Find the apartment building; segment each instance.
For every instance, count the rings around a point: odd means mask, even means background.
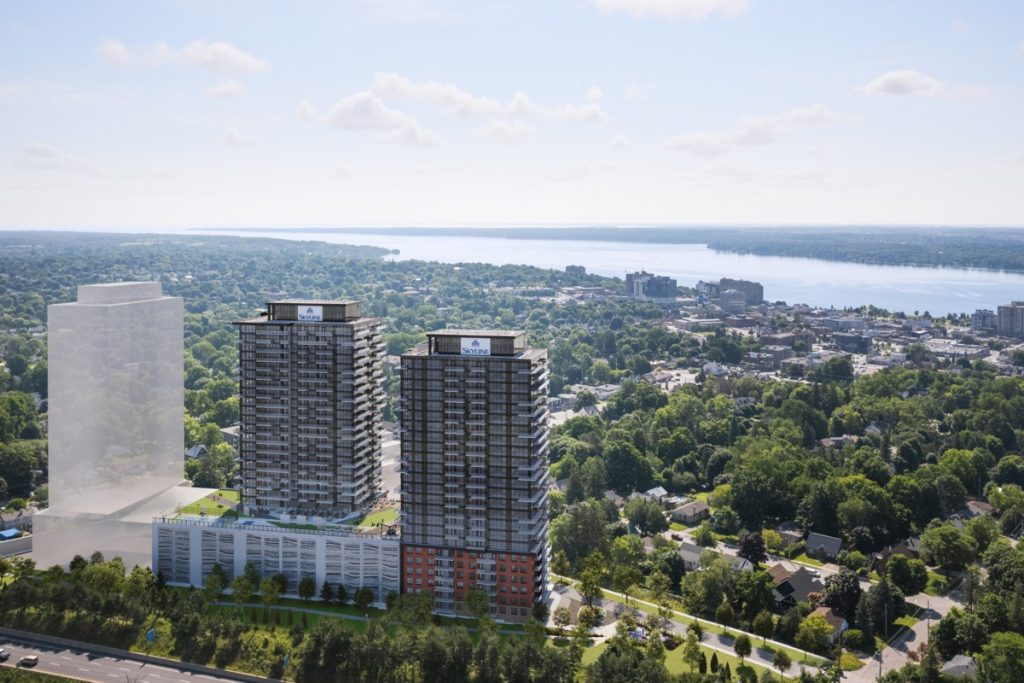
[[[997,332],[999,336],[1012,337],[1024,337],[1024,301],[1015,301],[1010,304],[998,306],[997,321]]]
[[[268,303],[263,316],[235,323],[239,329],[240,393],[240,446],[243,511],[250,516],[284,512],[338,519],[367,509],[378,495],[380,480],[380,433],[383,397],[381,363],[383,354],[379,319],[362,317],[360,301],[287,300]]]
[[[465,611],[465,599],[476,586],[489,593],[493,613],[499,619],[526,620],[535,604],[546,599],[549,554],[548,537],[548,371],[546,351],[526,347],[524,332],[481,330],[445,330],[427,334],[427,340],[402,358],[401,416],[402,420],[401,479],[402,591],[432,593],[438,611]]]

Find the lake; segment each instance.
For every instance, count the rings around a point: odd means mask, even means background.
[[[882,266],[785,257],[746,255],[714,251],[702,245],[548,240],[525,240],[481,237],[405,236],[374,234],[287,231],[249,232],[212,229],[209,233],[371,245],[400,250],[394,259],[416,259],[451,263],[480,262],[495,264],[523,264],[562,270],[568,264],[584,265],[590,273],[622,278],[626,272],[643,270],[676,278],[680,285],[692,287],[697,281],[731,277],[762,282],[767,300],[840,308],[872,304],[882,308],[910,313],[929,311],[932,315],[973,312],[976,308],[990,308],[1024,298],[1024,274],[964,269]]]

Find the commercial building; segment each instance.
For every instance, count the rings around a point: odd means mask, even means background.
[[[150,544],[150,510],[173,504],[182,495],[191,495],[175,487],[183,481],[183,300],[164,295],[159,282],[130,282],[79,286],[76,301],[48,306],[49,474],[49,509],[34,516],[33,556],[39,566],[68,563],[76,553],[86,556],[97,550],[108,556],[122,556],[127,566],[148,564]]]
[[[520,621],[530,616],[534,604],[546,600],[549,553],[548,538],[548,368],[546,351],[527,348],[523,332],[476,330],[446,330],[427,334],[427,340],[402,358],[401,415],[402,419],[401,476],[402,591],[432,593],[438,611],[465,611],[465,598],[477,586],[488,593],[495,617]]]
[[[1010,304],[998,306],[997,327],[997,332],[999,336],[1014,337],[1024,337],[1024,301],[1015,301]]]
[[[664,276],[657,276],[645,271],[626,274],[626,296],[644,300],[673,301],[677,294],[677,280]]]
[[[250,515],[265,515],[283,511],[339,519],[367,509],[377,496],[380,483],[380,435],[383,398],[381,360],[383,354],[379,319],[362,317],[360,301],[288,301],[270,302],[264,315],[236,323],[239,330],[240,396],[240,447],[243,511]]]

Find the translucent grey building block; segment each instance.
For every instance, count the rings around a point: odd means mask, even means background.
[[[77,302],[48,306],[49,429],[49,510],[43,515],[34,540],[34,554],[41,565],[67,561],[76,553],[88,554],[111,544],[110,523],[119,524],[183,479],[183,299],[164,295],[158,282],[135,282],[79,286]],[[142,558],[149,553],[149,536],[138,538]],[[110,548],[118,554],[130,554],[130,547]],[[61,531],[48,540],[47,530]]]

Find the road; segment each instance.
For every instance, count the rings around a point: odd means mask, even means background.
[[[0,646],[8,651],[11,656],[2,666],[14,667],[22,656],[32,654],[39,655],[39,664],[30,670],[57,676],[101,683],[140,683],[144,681],[154,683],[236,683],[239,679],[226,675],[222,677],[197,673],[172,666],[151,664],[129,658],[119,658],[76,649],[67,649],[35,642],[29,639],[0,636]]]

